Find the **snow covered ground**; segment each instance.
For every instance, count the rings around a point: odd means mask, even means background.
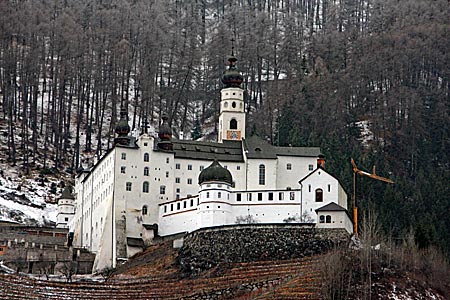
[[[56,222],[57,212],[57,205],[45,202],[51,199],[49,197],[49,185],[42,186],[38,184],[31,179],[27,179],[20,181],[14,180],[11,176],[5,177],[6,170],[0,178],[0,221],[8,221],[31,225],[49,225]]]

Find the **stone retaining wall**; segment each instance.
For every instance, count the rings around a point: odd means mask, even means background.
[[[350,236],[344,229],[330,229],[316,228],[300,224],[269,224],[263,225],[251,224],[247,225],[226,226],[222,227],[197,230],[187,235],[184,240],[184,245],[180,250],[178,259],[184,274],[188,276],[197,274],[213,267],[220,263],[246,262],[253,261],[294,259],[326,252],[339,245],[348,244]]]

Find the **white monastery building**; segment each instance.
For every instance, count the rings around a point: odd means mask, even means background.
[[[206,227],[227,225],[245,222],[272,223],[298,222],[315,223],[317,227],[330,228],[344,228],[352,234],[352,223],[347,212],[347,196],[339,181],[325,170],[325,161],[318,147],[275,147],[256,136],[246,137],[245,126],[244,94],[241,88],[242,78],[236,66],[236,58],[232,55],[229,59],[229,67],[224,73],[222,80],[224,87],[221,92],[218,142],[204,142],[172,139],[172,133],[165,116],[157,136],[151,136],[145,130],[137,138],[130,136],[126,110],[121,109],[121,118],[116,128],[115,146],[90,168],[78,170],[75,185],[75,213],[69,230],[74,233],[74,246],[86,248],[96,254],[93,271],[115,266],[117,262],[128,258],[152,243],[153,238],[185,233]],[[67,226],[65,213],[70,208],[65,208],[58,219],[59,226]]]

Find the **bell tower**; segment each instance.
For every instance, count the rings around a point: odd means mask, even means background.
[[[237,59],[234,55],[234,50],[228,59],[229,64],[228,69],[223,73],[222,82],[225,86],[221,91],[220,114],[219,119],[219,127],[218,142],[222,143],[225,140],[242,140],[245,136],[245,113],[243,89],[240,87],[243,81],[243,78],[236,66]]]

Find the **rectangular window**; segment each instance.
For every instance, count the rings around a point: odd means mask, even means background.
[[[273,193],[271,192],[269,192],[268,196],[268,200],[273,200]]]
[[[190,201],[190,205],[191,207],[194,206],[194,201],[192,198]]]
[[[181,206],[181,205],[178,201],[177,206],[177,210],[180,210]]]
[[[164,209],[164,213],[168,212],[167,211],[167,206],[165,204]]]
[[[328,184],[328,192],[331,192],[331,186],[332,185]]]
[[[238,193],[236,199],[236,201],[241,201],[242,199],[241,200],[241,195],[242,194]]]
[[[248,195],[248,201],[252,201],[252,195],[250,192]]]
[[[221,198],[221,192],[218,192],[218,198]]]
[[[308,185],[308,191],[311,192],[311,185]]]
[[[286,167],[288,169],[286,170],[291,170],[292,168],[292,164],[290,163],[288,163]]]
[[[283,192],[279,192],[279,200],[284,200],[284,193]]]
[[[166,187],[164,186],[160,186],[160,194],[163,194],[161,195],[165,194],[165,191]]]
[[[170,210],[173,211],[173,204],[170,205]]]
[[[199,170],[200,169],[201,172],[204,168],[204,166],[200,166]]]
[[[240,166],[237,166],[236,169],[239,170],[240,170]]]
[[[131,191],[132,187],[132,183],[130,182],[126,182],[126,191]]]
[[[187,179],[187,184],[192,184],[192,179],[190,178]]]
[[[181,167],[179,163],[176,163],[176,169],[180,169]]]
[[[180,195],[178,194],[176,194],[176,200],[180,199]]]
[[[180,183],[180,179],[178,176],[176,179],[175,177],[175,182],[178,183]]]
[[[192,165],[189,164],[188,166],[188,170],[192,170]]]
[[[290,200],[295,200],[295,192],[290,192]]]
[[[126,173],[126,167],[125,166],[121,166],[121,173],[124,174]]]
[[[183,208],[186,208],[187,206],[187,202],[185,201],[183,201]]]
[[[312,171],[314,167],[313,168],[313,164],[309,164],[308,168],[310,172],[311,171]]]
[[[206,198],[209,198],[210,197],[210,193],[208,191],[206,194]]]
[[[144,146],[148,146],[148,143],[146,142],[145,141]]]
[[[168,156],[166,159],[166,163],[168,164],[170,162],[170,158]]]
[[[176,193],[180,193],[180,188],[177,188],[176,191]]]
[[[262,197],[263,199],[262,194],[262,193],[258,193],[258,201],[262,201]]]
[[[122,160],[126,160],[126,153],[121,153],[121,158]]]
[[[169,176],[169,172],[167,170],[166,172],[166,178],[170,177]]]

